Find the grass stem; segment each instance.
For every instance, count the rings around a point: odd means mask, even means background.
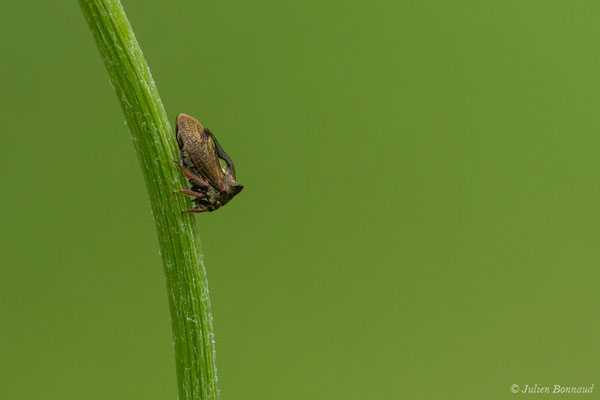
[[[88,22],[118,99],[121,105],[137,154],[142,169],[156,227],[167,286],[173,333],[179,396],[179,400],[216,400],[218,396],[214,338],[206,274],[196,222],[192,215],[179,213],[182,209],[189,208],[184,198],[172,194],[173,190],[186,186],[185,179],[172,161],[179,158],[173,131],[148,66],[129,22],[119,0],[78,0]]]

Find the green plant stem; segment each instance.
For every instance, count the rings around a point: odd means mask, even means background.
[[[179,396],[179,400],[213,400],[218,398],[214,338],[207,281],[196,223],[192,215],[179,213],[183,209],[188,208],[184,199],[171,192],[186,186],[186,182],[172,160],[179,158],[173,132],[148,66],[119,0],[78,0],[88,22],[120,103],[133,140],[148,191],[166,277],[173,332]]]

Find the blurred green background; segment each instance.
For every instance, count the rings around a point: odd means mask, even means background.
[[[235,162],[244,193],[216,213],[199,216],[213,304],[222,399],[504,399],[526,396],[510,393],[510,385],[600,386],[598,304],[600,212],[599,164],[600,54],[598,48],[600,3],[593,1],[329,1],[255,2],[181,0],[156,2],[125,0],[124,5],[147,58],[170,118],[185,111],[210,128]],[[2,189],[0,392],[7,399],[175,399],[176,386],[165,284],[145,188],[121,111],[77,1],[57,2],[3,2],[1,15],[2,141],[0,163]]]

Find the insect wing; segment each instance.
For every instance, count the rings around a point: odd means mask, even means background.
[[[177,125],[177,130],[178,138],[182,152],[186,152],[193,165],[200,175],[208,181],[213,186],[221,191],[225,190],[225,178],[220,164],[215,146],[212,137],[202,125],[196,122],[197,126],[191,126],[187,123],[181,126]]]
[[[212,133],[210,130],[206,129],[206,130],[213,140],[218,158],[222,159],[226,162],[227,168],[229,172],[235,180],[236,178],[235,167],[232,160],[228,156],[220,145],[216,138]]]

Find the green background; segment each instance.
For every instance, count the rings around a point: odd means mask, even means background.
[[[245,191],[219,212],[199,216],[214,311],[221,399],[502,399],[545,396],[510,393],[510,385],[596,385],[595,393],[577,398],[597,398],[600,390],[600,323],[598,319],[600,264],[599,110],[600,102],[599,2],[593,1],[282,1],[253,2],[180,0],[156,2],[127,0],[123,3],[152,70],[170,118],[181,112],[193,115],[214,132],[234,162]],[[86,23],[75,1],[55,2],[4,2],[0,15],[2,144],[0,162],[1,264],[0,397],[8,399],[175,399],[176,385],[165,283],[145,188],[124,120]]]

